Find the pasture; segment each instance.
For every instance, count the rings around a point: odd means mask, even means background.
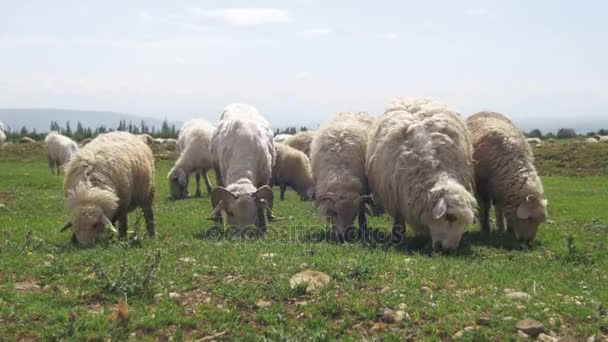
[[[40,145],[7,145],[0,153],[0,339],[147,340],[284,339],[329,340],[348,334],[354,339],[425,340],[449,340],[456,336],[468,340],[517,340],[516,322],[530,318],[543,323],[545,333],[567,340],[606,339],[608,335],[608,182],[605,145],[591,148],[604,161],[598,172],[586,172],[561,153],[541,150],[552,148],[558,150],[569,146],[541,147],[538,156],[551,156],[539,162],[549,206],[550,221],[542,226],[533,246],[523,248],[508,237],[494,231],[488,237],[480,233],[478,226],[470,227],[458,251],[451,255],[429,255],[413,237],[400,246],[381,243],[330,244],[310,202],[301,202],[293,191],[288,191],[284,202],[280,201],[275,187],[275,214],[284,220],[269,224],[267,237],[234,237],[224,234],[206,219],[212,210],[205,190],[201,199],[170,201],[166,177],[175,156],[165,153],[156,165],[157,198],[155,207],[157,239],[147,240],[139,212],[131,213],[129,241],[112,240],[85,250],[71,244],[69,232],[59,233],[65,219],[61,177],[51,176]],[[332,278],[327,286],[309,293],[303,286],[290,288],[290,277],[306,269],[324,272]],[[369,225],[379,233],[390,233],[390,217],[372,217]],[[511,292],[525,292],[530,298],[517,300],[506,295]]]

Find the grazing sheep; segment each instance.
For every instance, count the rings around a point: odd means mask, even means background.
[[[151,135],[147,134],[139,134],[138,137],[143,140],[146,144],[150,146],[154,145],[154,139]]]
[[[230,227],[235,227],[241,232],[247,226],[255,224],[260,232],[265,232],[266,228],[264,210],[268,211],[268,218],[272,220],[273,193],[269,184],[275,159],[275,149],[273,139],[273,133],[268,122],[258,112],[254,107],[244,104],[231,104],[225,108],[218,125],[212,137],[212,152],[220,170],[221,178],[227,187],[219,186],[214,189],[211,197],[213,209],[212,217],[220,220],[222,211],[227,212],[227,222]]]
[[[276,153],[276,161],[272,171],[272,179],[271,184],[280,186],[280,198],[284,201],[284,196],[287,186],[292,187],[300,196],[302,200],[308,200],[313,198],[314,188],[311,166],[309,158],[302,152],[281,143],[275,143]]]
[[[37,142],[35,140],[29,137],[24,137],[22,138],[21,138],[19,142],[23,144],[28,144]]]
[[[159,138],[154,138],[153,140],[154,144],[163,144],[165,139]]]
[[[598,140],[599,143],[603,143],[608,144],[608,136],[601,136]]]
[[[173,149],[177,148],[177,140],[175,139],[169,138],[167,139],[163,139],[162,144],[164,146],[167,148]]]
[[[480,218],[482,230],[486,232],[490,231],[489,212],[492,203],[495,207],[497,227],[504,232],[506,220],[507,230],[513,232],[518,239],[525,242],[531,241],[535,236],[540,224],[545,221],[547,214],[546,210],[547,202],[544,197],[542,184],[534,166],[534,160],[532,151],[524,136],[509,119],[498,113],[488,112],[481,112],[468,118],[467,123],[473,139],[475,166],[475,178],[477,195],[480,205]]]
[[[461,116],[454,110],[426,99],[399,98],[394,100],[378,120],[371,133],[367,149],[367,173],[370,187],[374,196],[394,218],[393,239],[400,239],[404,236],[406,223],[410,224],[418,235],[430,238],[430,245],[433,250],[450,251],[456,249],[467,226],[473,223],[475,215],[475,198],[472,194],[473,176],[472,146],[469,133]]]
[[[93,140],[92,138],[87,138],[85,139],[80,142],[80,147],[84,147],[85,146]]]
[[[89,144],[78,151],[66,166],[64,188],[69,219],[62,230],[72,227],[76,241],[85,246],[89,246],[101,238],[106,227],[115,231],[113,223],[119,220],[119,238],[126,238],[128,223],[128,212],[138,207],[142,208],[147,229],[148,236],[155,237],[153,207],[155,190],[154,185],[154,158],[151,150],[139,137],[126,132],[113,132],[100,135]]]
[[[181,129],[177,144],[177,149],[180,155],[174,166],[168,175],[171,196],[175,199],[182,199],[188,197],[188,186],[190,174],[194,172],[196,179],[196,197],[201,197],[200,184],[200,179],[202,174],[208,192],[211,196],[212,189],[206,172],[214,167],[214,161],[210,145],[212,136],[214,131],[214,127],[206,121],[201,119],[194,119],[185,123]]]
[[[291,147],[304,152],[310,159],[311,151],[311,143],[314,137],[316,132],[312,131],[303,131],[290,136],[283,143]]]
[[[78,150],[77,144],[69,138],[55,131],[51,131],[45,138],[45,148],[49,167],[53,175],[56,168],[56,174],[59,175],[64,166]]]
[[[345,240],[346,230],[353,225],[355,219],[359,217],[359,225],[363,234],[366,234],[367,227],[366,216],[366,204],[371,202],[365,169],[365,158],[367,141],[373,120],[367,113],[338,113],[329,122],[325,123],[315,135],[311,145],[311,161],[315,186],[316,203],[321,217],[326,219],[332,226],[332,238],[341,241]]]
[[[6,137],[5,133],[1,130],[0,131],[0,149],[5,143],[7,138]]]
[[[589,137],[584,140],[587,143],[598,143],[599,141],[599,137],[595,136],[593,137]]]
[[[279,134],[275,136],[274,137],[274,142],[277,143],[283,143],[289,138],[293,136],[289,134]]]
[[[537,147],[542,146],[542,140],[539,138],[526,138],[527,143],[529,144],[533,144]]]

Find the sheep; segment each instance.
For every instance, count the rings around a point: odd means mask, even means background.
[[[0,121],[0,132],[4,132],[5,131],[5,127],[3,123]]]
[[[211,195],[212,189],[206,172],[214,167],[214,161],[210,144],[214,129],[212,125],[206,121],[201,119],[194,119],[185,123],[181,129],[177,144],[177,149],[180,155],[168,175],[170,191],[172,198],[177,199],[182,199],[188,197],[188,183],[190,174],[194,172],[196,177],[196,197],[201,197],[200,184],[201,174],[204,179],[208,194]]]
[[[115,232],[114,223],[119,220],[119,238],[126,239],[128,223],[128,212],[141,206],[146,224],[148,236],[152,239],[155,235],[153,207],[155,194],[154,179],[154,159],[151,149],[138,137],[126,132],[112,132],[100,135],[80,150],[76,154],[67,164],[65,172],[64,191],[69,218],[61,231],[72,227],[73,239],[84,246],[90,246],[101,238],[106,227]]]
[[[303,152],[310,158],[311,152],[311,143],[315,135],[315,131],[303,131],[290,136],[286,139],[283,143],[291,147],[299,150]]]
[[[523,134],[518,130],[510,120],[501,114],[493,112],[480,112],[468,118],[467,123],[473,139],[475,166],[475,176],[476,190],[480,206],[480,221],[482,230],[488,233],[490,229],[489,212],[492,203],[495,207],[497,227],[504,232],[506,223],[507,231],[514,232],[517,239],[523,242],[528,242],[534,239],[540,224],[546,220],[547,212],[547,201],[544,197],[542,184],[534,166],[534,160],[533,153]]]
[[[54,131],[50,131],[45,138],[45,147],[48,163],[52,176],[56,168],[56,174],[59,175],[64,166],[78,150],[77,144],[71,139]]]
[[[292,187],[300,196],[302,200],[307,200],[312,199],[314,188],[311,166],[309,158],[302,152],[281,143],[275,143],[276,153],[276,161],[272,171],[272,178],[271,185],[278,185],[280,188],[280,198],[284,201],[284,196],[287,186]]]
[[[221,179],[226,186],[218,186],[212,191],[211,201],[213,209],[212,218],[221,221],[222,212],[227,212],[227,222],[230,227],[237,228],[240,234],[246,226],[255,224],[259,231],[263,233],[267,230],[263,211],[267,211],[269,220],[275,220],[272,214],[273,200],[273,193],[269,184],[275,159],[275,151],[273,139],[273,133],[268,122],[258,112],[253,106],[242,104],[231,104],[225,108],[211,142],[213,155],[218,165]]]
[[[315,134],[311,144],[311,162],[315,187],[316,205],[319,210],[320,217],[325,219],[332,227],[331,236],[332,240],[345,241],[347,237],[347,229],[352,226],[356,218],[358,218],[360,230],[364,237],[367,233],[366,204],[371,202],[365,169],[365,159],[367,139],[374,120],[366,113],[356,113],[345,112],[337,114],[321,127],[319,131]]]
[[[587,143],[597,143],[599,142],[599,138],[594,136],[595,137],[589,137],[584,140]]]
[[[165,139],[159,138],[154,138],[153,140],[154,144],[160,145],[158,144],[163,144]]]
[[[476,202],[473,193],[473,170],[472,147],[469,132],[460,114],[446,106],[427,99],[406,98],[395,98],[377,121],[371,132],[367,148],[367,161],[366,168],[370,187],[375,200],[379,200],[386,211],[394,218],[393,239],[399,241],[404,237],[406,223],[411,225],[416,234],[430,239],[428,246],[434,250],[452,251],[456,249],[466,228],[474,222]]]
[[[162,144],[164,146],[167,148],[171,149],[175,149],[177,146],[177,140],[172,138],[167,138],[169,139],[163,139]]]
[[[27,144],[34,143],[37,142],[33,139],[29,137],[22,137],[19,142],[22,144]]]
[[[527,143],[529,144],[533,144],[537,147],[542,146],[542,140],[539,138],[526,138]]]
[[[283,143],[289,138],[293,136],[289,134],[279,134],[275,136],[274,137],[274,142],[277,143]]]
[[[80,147],[84,147],[85,146],[93,140],[92,138],[85,138],[87,139],[83,139],[80,143]]]
[[[608,136],[601,136],[598,141],[600,143],[608,144]]]
[[[5,133],[1,130],[0,131],[0,147],[1,149],[3,145],[4,145],[6,141],[6,137]]]
[[[146,144],[150,146],[154,145],[154,139],[151,135],[147,134],[139,134],[138,137],[143,140]]]

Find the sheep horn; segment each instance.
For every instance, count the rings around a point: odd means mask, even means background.
[[[102,215],[102,221],[104,225],[108,228],[114,233],[118,233],[117,229],[114,226],[108,218],[104,215],[103,217]]]
[[[220,201],[215,207],[213,211],[209,217],[207,217],[208,220],[217,221],[221,216],[222,205],[222,201]]]
[[[60,232],[63,232],[73,226],[72,225],[72,224],[70,220],[67,220],[62,228]]]

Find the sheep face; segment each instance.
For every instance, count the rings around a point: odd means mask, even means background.
[[[450,194],[446,190],[440,189],[431,191],[431,198],[438,193],[440,195],[436,201],[431,213],[423,213],[421,216],[422,223],[428,227],[431,239],[431,246],[433,250],[449,252],[455,250],[459,246],[461,238],[467,227],[474,223],[475,213],[473,209],[475,200],[463,187],[461,191],[457,191]]]
[[[362,196],[356,193],[349,193],[340,195],[332,193],[327,193],[319,197],[318,202],[319,209],[321,216],[326,218],[332,226],[333,232],[339,240],[344,240],[347,229],[353,225],[355,220],[364,208],[370,196]]]
[[[540,199],[532,195],[528,195],[524,200],[517,208],[516,215],[510,215],[513,217],[509,220],[508,224],[514,233],[517,239],[522,242],[529,242],[534,239],[539,226],[542,223],[546,220],[547,214],[547,201],[544,199]]]
[[[174,199],[183,199],[188,197],[188,177],[185,172],[181,167],[177,169],[173,170],[169,173],[168,179],[169,177],[169,184],[171,196]]]
[[[102,208],[98,206],[90,204],[74,208],[69,223],[79,244],[86,247],[90,246],[101,239],[107,227],[116,232],[116,230],[107,217],[105,216]]]
[[[272,208],[273,194],[271,188],[266,185],[256,190],[252,193],[238,193],[232,192],[222,187],[217,187],[212,194],[212,203],[214,207],[214,211],[211,217],[217,217],[223,211],[226,213],[228,226],[236,229],[240,231],[249,226],[256,225],[259,229],[264,224],[259,216],[259,209],[265,209]]]

